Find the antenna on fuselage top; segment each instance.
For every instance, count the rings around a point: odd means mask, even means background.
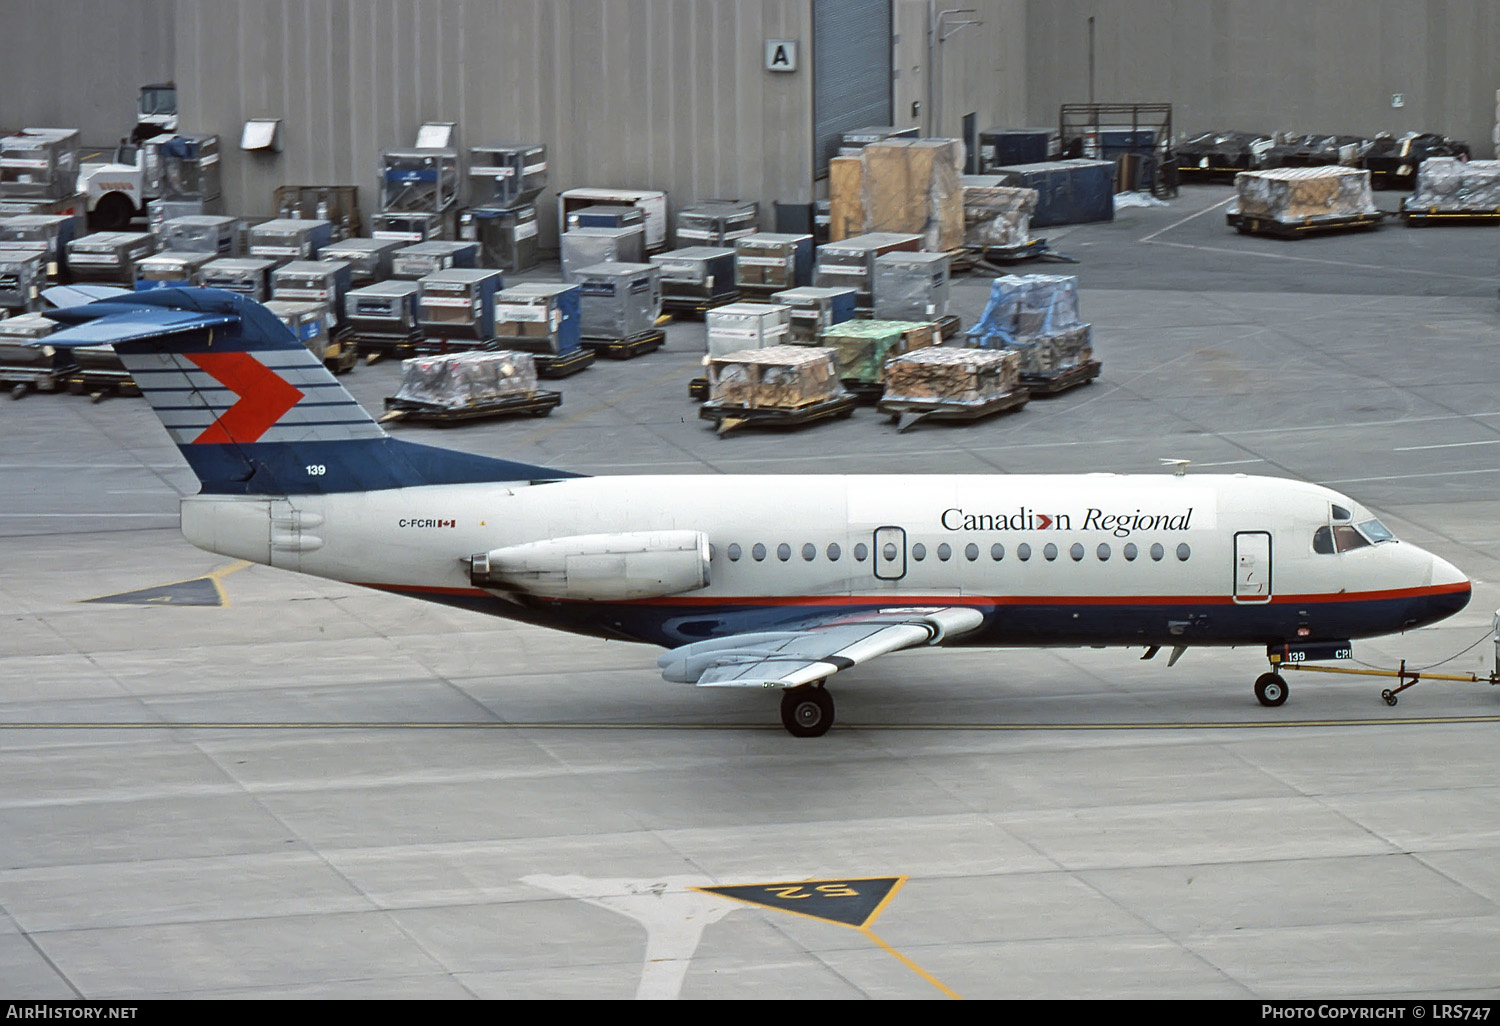
[[[1173,467],[1175,476],[1185,476],[1186,470],[1191,461],[1187,459],[1175,458],[1159,458],[1159,462],[1163,465]]]

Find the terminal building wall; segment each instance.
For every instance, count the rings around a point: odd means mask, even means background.
[[[1129,4],[1096,0],[1032,0],[1027,7],[1027,74],[1031,118],[1056,124],[1061,103],[1088,102],[1088,17],[1095,17],[1095,94],[1097,102],[1171,102],[1177,133],[1197,134],[1210,129],[1370,135],[1377,133],[1437,132],[1468,141],[1476,158],[1492,158],[1500,68],[1500,6],[1492,0],[1130,0]],[[1392,94],[1401,94],[1404,106],[1392,108]]]

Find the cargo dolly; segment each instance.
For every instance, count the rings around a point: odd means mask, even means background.
[[[1046,374],[1025,373],[1020,374],[1020,381],[1031,397],[1055,395],[1070,389],[1087,383],[1098,377],[1101,371],[1101,362],[1093,359],[1063,370]]]
[[[598,354],[592,349],[580,347],[572,352],[564,354],[534,354],[534,362],[539,376],[548,379],[559,379],[579,372],[594,364]]]
[[[1233,212],[1226,215],[1226,223],[1235,228],[1242,234],[1251,234],[1290,239],[1302,238],[1314,233],[1365,230],[1376,229],[1387,214],[1378,211],[1371,213],[1307,217],[1294,222],[1281,221]]]
[[[701,402],[707,400],[710,394],[710,384],[707,377],[697,377],[690,380],[688,390],[690,399]]]
[[[666,337],[662,329],[652,329],[621,339],[581,338],[580,345],[598,355],[611,359],[622,360],[634,358],[655,351],[663,345]]]
[[[454,407],[416,400],[387,397],[385,401],[386,413],[379,419],[382,423],[400,420],[424,421],[446,426],[469,420],[520,414],[544,417],[563,402],[560,391],[538,390],[532,392]]]
[[[367,364],[372,364],[385,357],[407,358],[416,355],[416,347],[423,337],[420,332],[414,332],[406,335],[355,334],[351,340],[357,354],[364,356]]]
[[[27,365],[0,363],[0,386],[8,386],[11,399],[20,399],[30,391],[55,392],[61,387],[66,387],[69,377],[76,369],[76,365],[72,362],[70,353],[59,350],[46,360]]]
[[[1002,412],[1023,407],[1030,398],[1029,390],[1023,386],[983,402],[971,403],[940,400],[881,399],[876,406],[879,412],[887,414],[899,433],[903,433],[923,420],[972,422]]]
[[[857,401],[852,395],[844,394],[793,407],[747,407],[725,404],[715,400],[708,400],[700,407],[699,418],[716,422],[716,431],[721,437],[740,427],[781,428],[797,427],[831,417],[846,419],[853,413]]]
[[[1415,227],[1440,225],[1491,224],[1500,223],[1500,208],[1458,208],[1418,207],[1411,205],[1411,197],[1405,197],[1401,200],[1398,215],[1406,225]]]
[[[702,318],[707,311],[739,301],[741,295],[737,292],[711,297],[698,297],[665,295],[662,300],[662,311],[683,315],[690,315]]]
[[[137,397],[141,395],[139,388],[127,372],[84,369],[78,369],[67,378],[67,389],[70,394],[77,395],[87,394],[93,402],[97,403],[107,396],[114,395],[129,397]]]

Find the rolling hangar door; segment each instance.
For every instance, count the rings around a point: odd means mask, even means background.
[[[884,126],[892,124],[891,72],[893,47],[893,19],[892,0],[813,0],[812,60],[813,80],[814,165],[816,177],[826,175],[830,158],[837,156],[843,131],[870,126]]]

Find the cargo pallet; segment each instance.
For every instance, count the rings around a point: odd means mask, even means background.
[[[873,405],[881,399],[884,393],[884,382],[867,382],[856,379],[841,379],[841,385],[857,404],[864,405]]]
[[[516,414],[526,414],[539,417],[546,416],[563,401],[561,392],[538,390],[523,395],[511,396],[452,409],[438,404],[388,397],[384,400],[387,413],[380,418],[381,423],[397,420],[428,421],[444,426],[468,420]]]
[[[84,371],[75,372],[68,376],[66,384],[68,392],[73,395],[88,395],[92,401],[97,403],[107,396],[114,395],[129,397],[137,397],[141,395],[139,388],[128,374]]]
[[[1049,254],[1049,249],[1046,238],[1034,238],[1025,243],[1012,246],[988,246],[978,247],[967,251],[974,262],[986,262],[1000,264],[1012,264],[1034,259],[1039,259]]]
[[[1055,395],[1093,380],[1099,376],[1102,364],[1097,360],[1090,360],[1082,364],[1051,374],[1020,374],[1020,381],[1031,397]]]
[[[660,329],[653,329],[622,339],[609,339],[583,338],[580,344],[598,355],[617,360],[631,359],[652,352],[661,347],[665,340],[665,332]]]
[[[9,386],[10,397],[14,400],[22,398],[28,391],[53,392],[66,385],[71,369],[41,371],[32,369],[10,368],[0,367],[0,386]]]
[[[962,321],[957,315],[949,314],[940,317],[937,321],[939,337],[944,340],[954,337],[962,328]]]
[[[738,291],[725,295],[707,298],[703,297],[664,296],[662,302],[663,311],[702,317],[708,310],[715,309],[738,301],[740,297]]]
[[[897,433],[903,433],[920,421],[926,419],[969,422],[1023,406],[1030,398],[1029,390],[1023,386],[981,403],[965,403],[938,399],[930,400],[882,399],[877,405],[877,410],[888,415],[891,422],[897,425]]]
[[[722,436],[740,427],[790,428],[832,417],[847,419],[853,412],[856,402],[853,396],[845,394],[796,407],[778,408],[767,407],[749,408],[732,405],[722,405],[716,400],[709,400],[700,407],[699,418],[715,421],[717,433]]]
[[[1411,207],[1409,197],[1401,200],[1398,217],[1409,226],[1481,224],[1500,224],[1500,208],[1476,208],[1444,209]]]
[[[1309,217],[1297,222],[1283,222],[1271,219],[1232,213],[1226,215],[1226,223],[1235,228],[1242,234],[1252,234],[1291,239],[1301,238],[1310,233],[1376,229],[1385,216],[1384,212],[1364,214]]]
[[[588,348],[580,348],[570,353],[561,355],[547,354],[534,355],[534,364],[539,377],[550,379],[560,379],[582,371],[592,365],[597,358],[597,352]]]
[[[417,344],[423,339],[419,333],[405,336],[385,335],[354,335],[352,339],[356,353],[364,356],[367,363],[373,363],[387,356],[403,358],[415,355]]]

